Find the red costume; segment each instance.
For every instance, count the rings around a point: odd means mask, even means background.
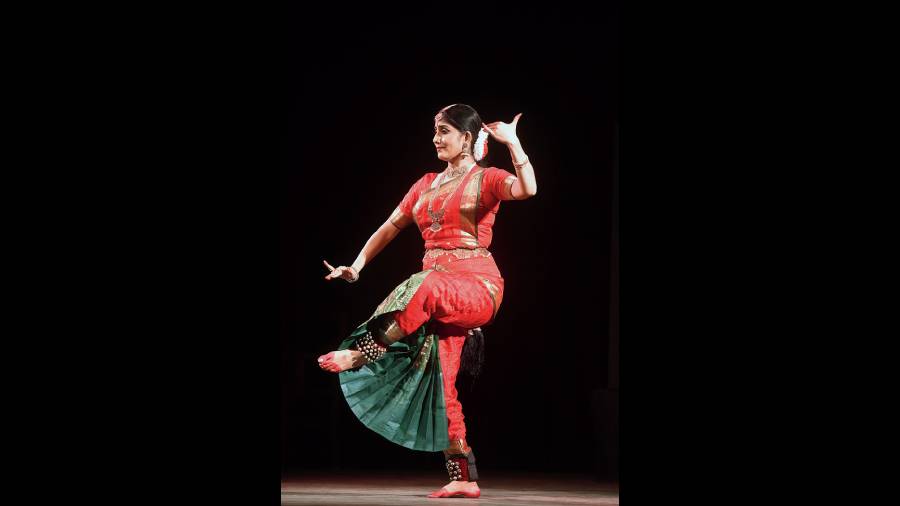
[[[437,322],[440,361],[448,421],[448,436],[451,441],[465,439],[466,431],[461,405],[457,398],[455,383],[460,364],[461,353],[469,330],[488,324],[494,319],[502,301],[504,281],[489,251],[493,233],[492,229],[501,201],[514,199],[510,188],[517,178],[507,171],[493,167],[485,168],[475,165],[464,175],[436,187],[438,173],[428,173],[414,183],[392,215],[391,221],[397,223],[402,215],[414,220],[422,235],[426,250],[423,260],[423,271],[431,270],[404,309],[392,314],[403,335],[408,335],[430,320]]]

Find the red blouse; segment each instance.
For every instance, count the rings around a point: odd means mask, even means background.
[[[439,173],[428,173],[413,184],[392,215],[392,221],[398,219],[400,214],[412,219],[417,225],[425,242],[425,249],[489,248],[492,238],[492,229],[501,200],[515,200],[510,189],[517,177],[505,170],[494,167],[484,168],[476,165],[463,177],[441,184],[436,190],[431,187]],[[428,212],[429,203],[434,214],[444,209],[443,220],[439,222],[440,230],[431,230],[432,219]]]

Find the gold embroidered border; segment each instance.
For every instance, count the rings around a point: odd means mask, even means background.
[[[512,191],[512,186],[516,181],[518,177],[510,175],[505,180],[504,186],[508,195],[509,200],[517,200]]]
[[[434,342],[434,334],[430,334],[426,336],[421,348],[415,360],[414,365],[415,368],[420,369],[424,368],[428,361],[431,356],[431,348]]]
[[[500,291],[498,287],[496,286],[488,279],[479,277],[480,281],[486,286],[491,297],[493,305],[493,310],[491,320],[492,322],[496,316],[498,309],[498,302],[497,297]]]
[[[423,282],[425,278],[431,271],[423,271],[413,275],[394,289],[382,302],[376,309],[370,320],[384,313],[403,310]]]
[[[477,242],[477,215],[479,204],[481,200],[481,184],[485,169],[479,167],[470,172],[470,178],[465,184],[460,201],[459,211],[460,213],[460,228],[463,233]]]
[[[400,329],[399,325],[393,317],[390,317],[387,326],[383,330],[384,337],[391,343],[398,341],[405,336],[404,332]]]
[[[470,249],[466,248],[444,249],[437,248],[427,250],[423,259],[432,260],[442,256],[451,255],[459,259],[465,259],[479,257],[488,257],[492,254],[485,248],[478,248]]]
[[[399,206],[397,206],[389,217],[389,221],[396,227],[401,230],[407,227],[410,223],[414,221],[412,218],[404,214],[401,210]]]
[[[445,199],[456,190],[457,186],[464,181],[461,179],[455,179],[443,183],[435,189],[430,186],[420,195],[412,209],[414,217],[417,213],[423,204],[427,206],[427,202],[432,199],[431,195],[436,192],[435,199]],[[465,176],[460,176],[464,178]]]

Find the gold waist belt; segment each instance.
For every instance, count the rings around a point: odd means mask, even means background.
[[[424,259],[433,260],[439,257],[447,255],[451,255],[459,259],[465,259],[479,257],[488,257],[492,254],[485,248],[480,248],[470,249],[466,248],[444,249],[436,248],[427,250],[424,256]]]

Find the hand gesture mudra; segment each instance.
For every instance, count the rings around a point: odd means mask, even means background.
[[[358,280],[358,274],[352,267],[340,266],[336,268],[331,266],[327,261],[323,260],[325,267],[330,270],[329,274],[325,276],[325,280],[329,280],[339,278],[346,280],[347,282],[352,283]]]
[[[483,127],[495,140],[504,144],[511,144],[518,141],[516,130],[517,124],[523,113],[518,113],[513,119],[511,123],[497,122],[483,124]]]

